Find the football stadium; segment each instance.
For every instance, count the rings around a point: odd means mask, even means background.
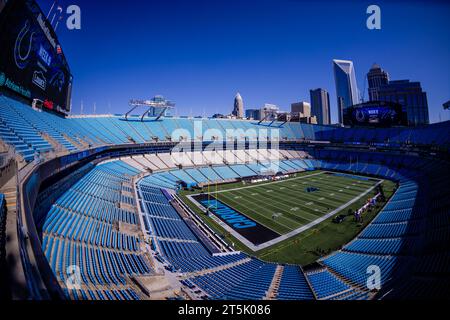
[[[391,300],[449,297],[450,235],[450,121],[421,126],[355,127],[303,123],[279,117],[270,119],[218,118],[168,115],[164,112],[175,105],[161,97],[124,106],[121,114],[93,115],[69,114],[73,78],[53,27],[34,0],[7,1],[0,14],[1,40],[5,53],[0,53],[0,187],[1,299],[14,300]],[[50,75],[34,70],[47,62]],[[32,44],[34,39],[41,39],[41,47]]]

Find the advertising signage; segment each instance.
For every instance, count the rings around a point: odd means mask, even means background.
[[[70,98],[73,79],[70,70],[55,33],[35,1],[25,0],[8,1],[0,14],[0,71],[0,87],[8,89],[28,99],[38,99],[43,101],[46,108],[65,113],[70,112]]]

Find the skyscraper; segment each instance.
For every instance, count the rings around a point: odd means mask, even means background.
[[[234,116],[240,119],[242,119],[244,116],[244,105],[243,100],[240,94],[238,92],[234,100],[234,108],[232,114]]]
[[[245,111],[246,117],[246,118],[256,120],[261,120],[261,109],[248,109]]]
[[[333,60],[333,65],[336,87],[337,103],[338,109],[339,123],[343,124],[343,114],[345,109],[351,106],[359,103],[357,83],[355,73],[354,66],[352,61],[340,60]]]
[[[311,115],[311,107],[310,103],[306,102],[299,102],[295,103],[292,103],[291,106],[291,114],[300,114],[300,116],[305,117],[310,117]]]
[[[310,98],[312,110],[312,115],[317,117],[317,123],[323,125],[327,125],[331,124],[330,101],[328,92],[321,88],[319,88],[314,90],[310,90]]]
[[[375,101],[379,100],[379,97],[378,92],[380,87],[389,83],[389,77],[388,73],[383,70],[379,65],[375,64],[374,64],[367,75],[368,84],[369,100],[370,101]]]
[[[420,82],[411,82],[408,80],[399,80],[395,81],[391,81],[387,84],[380,87],[378,93],[380,101],[386,101],[399,103],[403,108],[403,112],[407,112],[407,121],[409,126],[416,126],[429,124],[429,117],[427,97],[426,92],[423,92]]]
[[[304,123],[313,124],[317,124],[317,117],[312,115],[311,112],[311,104],[307,102],[298,102],[296,103],[292,103],[291,106],[291,112],[290,114],[291,120],[298,121]]]

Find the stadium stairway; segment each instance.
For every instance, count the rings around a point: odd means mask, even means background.
[[[272,282],[268,290],[265,300],[275,300],[278,293],[278,290],[280,286],[282,275],[284,270],[284,266],[282,265],[278,265],[275,272]]]
[[[0,188],[0,193],[4,195],[5,209],[3,213],[3,219],[2,223],[5,227],[5,241],[4,245],[6,264],[3,276],[5,276],[6,283],[10,284],[14,283],[17,290],[14,292],[7,293],[13,299],[22,299],[27,298],[28,294],[25,288],[27,287],[27,281],[23,272],[23,268],[21,260],[20,252],[16,249],[20,247],[20,240],[18,235],[15,231],[17,228],[17,192],[16,179],[14,176]]]

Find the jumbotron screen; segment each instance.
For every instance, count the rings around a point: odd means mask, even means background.
[[[28,99],[38,99],[43,101],[46,108],[65,113],[70,112],[70,101],[72,82],[72,75],[55,33],[35,1],[25,0],[16,0],[7,2],[0,14],[0,57],[0,87],[4,87]]]
[[[344,110],[344,125],[349,126],[365,126],[380,127],[403,126],[407,125],[406,113],[402,110],[402,106],[400,104],[378,101],[376,102],[370,102],[357,105],[348,108]]]

